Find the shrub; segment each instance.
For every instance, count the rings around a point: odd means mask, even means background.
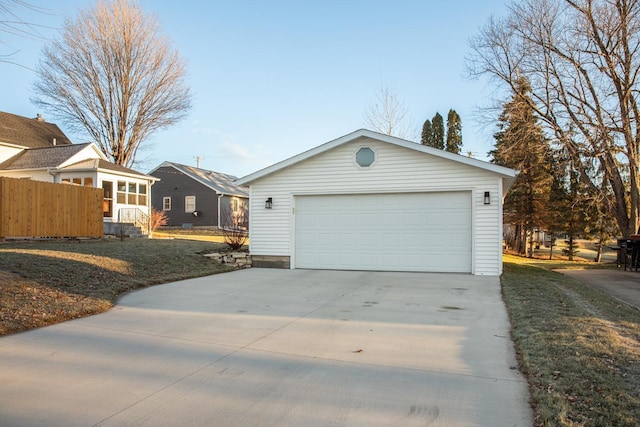
[[[151,226],[151,230],[154,231],[163,226],[167,225],[168,219],[164,211],[158,210],[152,207],[150,216]]]

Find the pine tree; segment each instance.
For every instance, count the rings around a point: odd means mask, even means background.
[[[566,228],[567,223],[564,213],[566,212],[569,199],[566,184],[565,162],[561,157],[550,154],[548,158],[549,169],[552,177],[549,196],[547,222],[547,233],[550,248],[549,255],[550,261],[553,257],[553,248],[555,244],[556,236],[563,232]]]
[[[421,144],[424,145],[428,145],[432,138],[432,126],[431,122],[428,118],[424,123],[423,125],[421,139]]]
[[[446,150],[453,153],[458,154],[460,153],[462,146],[462,128],[461,119],[456,110],[450,109],[448,113],[447,119]]]
[[[567,256],[569,261],[573,261],[578,252],[577,238],[584,232],[585,216],[585,210],[583,207],[585,199],[584,187],[581,183],[577,172],[575,168],[571,167],[568,172],[569,186],[567,205],[568,209],[565,211],[566,223],[566,227],[565,232],[567,236],[566,242],[567,246],[562,252]]]
[[[514,245],[519,253],[533,256],[533,233],[535,228],[546,226],[548,218],[548,206],[550,185],[552,180],[547,159],[550,150],[549,145],[526,97],[529,91],[526,80],[521,80],[513,98],[505,104],[499,119],[499,130],[494,136],[496,140],[495,149],[489,153],[493,158],[494,163],[513,168],[520,171],[505,201],[504,210],[504,220],[515,227]]]
[[[432,137],[430,142],[428,145],[439,149],[444,150],[445,146],[444,136],[444,132],[445,134],[443,117],[437,112],[432,119]]]

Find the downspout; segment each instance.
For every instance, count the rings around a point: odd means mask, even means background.
[[[218,230],[219,230],[223,229],[221,227],[221,201],[224,194],[218,194],[218,198],[217,209],[218,213],[217,214],[217,224]]]
[[[53,183],[60,183],[55,179],[60,176],[59,175],[60,173],[57,168],[47,168],[47,173],[51,175],[53,178]]]
[[[149,180],[147,199],[148,224],[148,235],[151,239],[153,237],[152,222],[152,214],[151,193],[151,188],[155,181]]]

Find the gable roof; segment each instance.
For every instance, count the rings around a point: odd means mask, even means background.
[[[136,171],[110,162],[106,160],[97,158],[89,158],[60,168],[59,170],[63,171],[80,170],[84,169],[89,170],[101,170],[109,172],[133,176],[136,177],[143,178],[154,181],[158,181],[158,178],[145,174]]]
[[[198,168],[166,161],[148,173],[151,175],[160,168],[166,167],[170,167],[174,168],[198,182],[210,188],[220,194],[244,197],[248,197],[248,190],[244,187],[240,186],[235,183],[236,177],[232,175],[222,173]]]
[[[44,169],[45,168],[56,168],[76,154],[92,144],[86,143],[84,144],[75,144],[26,149],[0,164],[0,170]]]
[[[55,124],[45,122],[39,114],[37,118],[29,118],[4,112],[0,112],[0,143],[3,143],[14,146],[28,148],[47,147],[54,146],[54,138],[55,140],[55,145],[70,145],[71,141],[67,137]]]
[[[345,144],[361,138],[368,138],[406,148],[422,153],[449,160],[462,164],[475,167],[498,174],[503,177],[504,186],[502,190],[506,193],[515,178],[517,171],[512,169],[457,154],[452,153],[410,141],[364,129],[360,129],[287,159],[248,175],[237,180],[235,184],[242,185],[248,185],[253,182],[286,168]]]

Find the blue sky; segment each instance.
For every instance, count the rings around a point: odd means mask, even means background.
[[[187,62],[194,102],[188,118],[171,128],[153,134],[138,157],[138,171],[147,172],[165,160],[196,166],[195,156],[201,157],[200,167],[240,176],[245,175],[363,127],[365,110],[374,103],[376,94],[384,82],[392,86],[407,109],[417,136],[424,120],[439,112],[444,118],[451,107],[461,115],[463,127],[463,152],[470,151],[483,160],[493,144],[494,124],[478,119],[477,108],[490,102],[495,88],[484,80],[474,81],[464,78],[464,57],[469,54],[469,41],[492,15],[503,16],[507,10],[503,0],[435,0],[249,1],[164,1],[140,0],[139,4],[145,12],[155,14],[161,23],[163,34],[170,38]],[[45,8],[45,14],[17,9],[24,20],[42,25],[40,38],[0,34],[0,54],[13,53],[11,60],[27,68],[0,62],[0,110],[33,118],[41,110],[29,100],[35,75],[30,69],[35,68],[46,37],[56,36],[66,17],[75,17],[78,11],[94,3],[86,0],[64,0],[51,7],[51,1],[29,0],[31,4]],[[61,127],[75,143],[87,140]]]

